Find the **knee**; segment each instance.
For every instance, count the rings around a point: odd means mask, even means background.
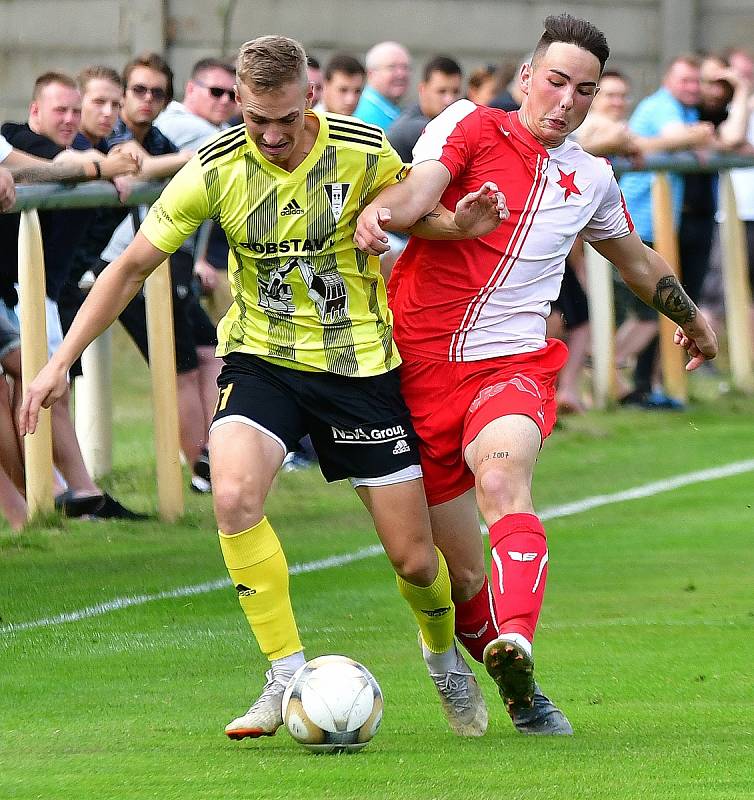
[[[430,586],[437,576],[437,559],[433,548],[416,549],[414,551],[408,550],[392,556],[392,564],[397,574],[408,583],[418,586]]]
[[[477,475],[477,495],[479,503],[494,503],[504,505],[508,505],[512,497],[513,491],[511,476],[499,468],[494,467],[490,468],[481,468]]]
[[[485,575],[484,563],[482,562],[477,566],[465,565],[459,566],[448,563],[451,583],[453,600],[457,602],[464,602],[475,596],[483,586]]]
[[[257,524],[264,515],[264,498],[261,492],[255,491],[255,487],[242,479],[226,478],[215,479],[213,475],[213,497],[216,519],[219,529],[225,533],[236,533],[247,529]]]
[[[524,512],[531,509],[531,497],[530,488],[527,482],[521,479],[516,470],[504,470],[497,467],[490,467],[479,471],[476,482],[478,505],[484,517],[488,519],[489,515],[502,516],[508,513],[519,512]]]

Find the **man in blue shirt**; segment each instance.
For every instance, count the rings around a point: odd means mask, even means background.
[[[401,45],[395,42],[382,42],[371,48],[366,55],[367,82],[354,115],[365,122],[375,125],[385,130],[397,119],[401,112],[398,104],[408,90],[411,67],[411,58],[407,50]]]
[[[695,56],[680,55],[673,60],[666,71],[660,89],[640,102],[629,120],[629,129],[640,139],[661,138],[666,152],[709,148],[714,141],[714,127],[709,123],[699,122],[700,83],[699,62]],[[617,334],[618,342],[630,341],[633,345],[627,356],[638,355],[634,379],[634,390],[625,395],[621,402],[651,406],[674,407],[678,405],[660,393],[653,396],[651,380],[657,347],[657,312],[632,299],[630,304],[636,317],[623,323]],[[629,173],[621,179],[620,184],[628,208],[640,238],[651,247],[653,242],[651,186],[654,180],[653,173]],[[683,199],[684,183],[683,175],[669,173],[675,228],[679,225]]]

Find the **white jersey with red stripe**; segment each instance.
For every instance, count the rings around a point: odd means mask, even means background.
[[[583,151],[577,143],[569,140],[556,148],[546,150],[523,125],[517,112],[509,113],[460,100],[430,122],[414,148],[414,164],[436,159],[449,170],[452,178],[441,200],[451,210],[462,196],[479,188],[484,181],[494,181],[505,195],[511,216],[496,231],[480,239],[456,241],[430,241],[412,237],[394,268],[388,290],[395,319],[395,337],[402,354],[433,360],[469,361],[535,351],[545,346],[545,320],[558,296],[566,258],[578,234],[588,241],[622,237],[634,230],[610,164]]]

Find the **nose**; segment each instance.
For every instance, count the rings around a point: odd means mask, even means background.
[[[568,110],[573,107],[574,88],[569,86],[565,86],[560,98],[559,107],[564,110]]]

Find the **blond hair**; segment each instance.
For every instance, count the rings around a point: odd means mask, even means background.
[[[236,71],[238,80],[256,92],[268,92],[275,91],[288,84],[298,82],[304,87],[308,81],[306,69],[306,54],[302,45],[296,40],[286,37],[274,35],[268,35],[247,42],[241,46],[238,57]]]

